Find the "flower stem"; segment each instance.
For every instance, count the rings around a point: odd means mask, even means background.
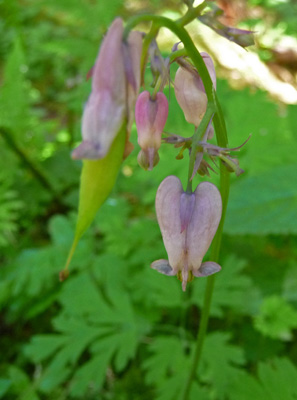
[[[207,5],[207,2],[205,1],[199,5],[198,6],[193,8],[189,8],[185,15],[175,22],[181,26],[184,26],[191,22],[199,16],[203,10]]]

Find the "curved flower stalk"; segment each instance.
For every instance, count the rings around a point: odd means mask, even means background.
[[[198,127],[206,111],[208,101],[202,79],[199,75],[198,71],[188,62],[182,59],[178,62],[181,64],[176,73],[174,84],[176,98],[183,111],[186,121],[192,124],[196,127]],[[213,62],[210,56],[206,52],[201,52],[201,55],[209,73],[214,86],[216,89],[216,76]]]
[[[157,217],[164,243],[168,256],[168,260],[158,260],[152,263],[151,267],[168,276],[176,275],[182,282],[182,287],[185,292],[187,283],[195,277],[207,276],[217,272],[222,268],[216,263],[211,261],[202,263],[203,258],[208,249],[217,230],[221,218],[222,210],[222,202],[220,193],[216,186],[208,182],[199,183],[194,193],[190,193],[184,192],[180,180],[174,176],[168,176],[160,185],[157,192],[156,201],[156,209]]]
[[[92,90],[84,110],[82,121],[82,132],[83,142],[72,152],[72,159],[100,159],[106,156],[112,143],[124,124],[128,123],[128,130],[131,129],[133,118],[133,110],[140,83],[140,62],[142,43],[141,33],[135,31],[130,34],[127,41],[123,43],[123,23],[122,19],[116,18],[109,29],[100,49],[93,71]]]
[[[141,148],[141,150],[138,156],[138,161],[141,167],[145,169],[152,170],[154,166],[158,163],[159,159],[158,151],[161,145],[161,137],[168,115],[168,101],[166,97],[162,92],[158,92],[155,99],[152,99],[148,91],[143,91],[138,97],[135,108],[135,118],[138,136],[138,143]]]

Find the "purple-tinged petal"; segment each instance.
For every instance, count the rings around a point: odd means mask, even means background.
[[[125,75],[123,58],[122,53],[123,22],[119,17],[113,21],[113,22],[103,40],[94,68],[92,84],[92,90],[96,91],[99,90],[107,90],[111,92],[112,96],[121,98],[125,97]]]
[[[167,252],[170,264],[175,274],[178,270],[182,270],[184,266],[186,232],[181,232],[180,207],[180,201],[183,190],[180,180],[174,176],[169,176],[162,181],[157,191],[156,200],[156,212],[158,221],[162,235],[164,244]]]
[[[151,265],[151,268],[156,270],[161,273],[165,275],[170,276],[176,275],[176,272],[174,272],[168,261],[168,260],[167,260],[162,259],[154,261]]]
[[[192,73],[185,69],[181,67],[177,71],[175,77],[174,85],[175,93],[177,101],[182,109],[187,122],[193,124],[197,127],[200,123],[206,110],[207,104],[207,97],[205,93],[201,88],[201,81],[199,76]]]
[[[148,164],[149,168],[146,169],[152,169],[158,159],[157,152],[161,145],[161,138],[168,114],[168,101],[164,93],[158,92],[155,100],[151,99],[149,91],[143,91],[138,97],[135,108],[135,118],[138,136],[138,143],[143,151],[139,157],[141,157],[141,166]]]
[[[216,90],[216,73],[213,61],[209,54],[205,52],[201,52],[200,54],[206,66],[211,79],[214,87]]]
[[[198,271],[193,271],[193,275],[197,277],[205,277],[211,275],[220,271],[221,270],[221,266],[218,264],[214,262],[209,261],[202,263],[202,264]]]
[[[86,159],[96,159],[103,158],[107,153],[113,141],[115,136],[121,128],[125,118],[125,104],[120,104],[116,107],[114,107],[114,102],[109,91],[105,90],[98,92],[92,92],[86,104],[83,115],[82,126],[83,143],[76,149],[72,152],[72,158],[77,159],[85,158]],[[95,149],[90,149],[92,144]],[[109,118],[111,114],[113,117]]]
[[[203,182],[198,185],[195,191],[195,205],[192,217],[187,230],[186,246],[188,250],[188,257],[189,269],[193,271],[193,274],[199,270],[202,260],[210,245],[216,232],[221,219],[222,209],[222,202],[220,193],[216,186],[208,182]]]
[[[123,43],[123,22],[120,18],[116,18],[113,22],[102,42],[99,53],[92,71],[92,91],[84,111],[82,122],[82,131],[83,143],[73,152],[72,157],[76,159],[81,158],[97,159],[105,157],[108,152],[113,141],[124,124],[126,124],[126,131],[129,133],[133,120],[133,112],[136,99],[140,84],[140,62],[142,43],[140,32],[131,32],[127,40],[127,42]],[[129,143],[126,148],[129,149]],[[94,148],[90,148],[93,144]]]
[[[192,217],[193,212],[195,203],[195,197],[194,193],[189,193],[185,192],[181,194],[180,203],[180,209],[181,229],[181,233],[187,228]]]
[[[180,59],[179,62],[181,66],[176,73],[174,84],[176,98],[185,115],[186,121],[193,124],[197,127],[200,123],[206,110],[207,104],[207,98],[202,80],[198,72],[190,63],[183,59]],[[213,62],[210,56],[206,52],[201,52],[201,55],[206,66],[213,84],[214,88],[216,88],[216,75]]]
[[[141,32],[136,31],[132,31],[129,36],[127,41],[124,45],[126,52],[126,57],[124,53],[124,63],[126,75],[128,82],[127,94],[128,98],[127,100],[128,104],[128,121],[127,128],[129,135],[134,119],[134,110],[136,101],[140,88],[141,71],[140,70],[141,64],[140,60],[142,51],[142,36]]]

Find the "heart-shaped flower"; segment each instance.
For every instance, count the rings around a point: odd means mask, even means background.
[[[203,258],[209,247],[216,232],[220,222],[222,211],[222,204],[220,192],[213,183],[203,182],[198,185],[194,193],[190,193],[184,192],[180,180],[175,176],[168,176],[159,186],[156,197],[156,209],[157,217],[164,243],[168,256],[168,260],[158,260],[152,263],[151,267],[166,275],[176,275],[182,282],[182,287],[184,291],[188,282],[192,280],[194,276],[198,277],[207,276],[219,271],[221,268],[217,263],[209,261],[202,263]]]

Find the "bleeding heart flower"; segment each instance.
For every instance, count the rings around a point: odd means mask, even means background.
[[[185,115],[185,119],[190,123],[195,125],[195,127],[199,126],[207,107],[207,98],[202,80],[197,71],[191,64],[185,61],[181,61],[182,67],[179,68],[176,73],[174,84],[176,98]],[[216,88],[216,77],[214,65],[210,56],[206,52],[201,52],[201,55],[207,68],[215,88]]]
[[[123,126],[128,124],[129,131],[133,117],[133,110],[140,83],[140,61],[142,42],[142,38],[141,33],[135,31],[130,34],[127,41],[123,43],[123,22],[119,17],[113,21],[102,43],[92,74],[92,91],[84,109],[82,124],[82,132],[83,142],[72,152],[72,159],[99,159],[105,157],[113,141]]]
[[[145,169],[151,170],[158,161],[159,160],[158,151],[161,145],[161,138],[164,127],[165,126],[168,114],[168,101],[166,97],[162,92],[158,92],[155,99],[152,99],[148,91],[143,91],[138,97],[135,108],[135,120],[137,128],[138,138],[138,143],[142,149],[138,157],[139,164]]]
[[[220,193],[216,186],[208,182],[203,182],[198,185],[194,193],[190,193],[184,192],[180,180],[174,176],[168,176],[159,186],[156,197],[156,211],[158,221],[169,260],[158,260],[152,263],[151,267],[168,276],[177,275],[182,282],[182,287],[185,292],[187,282],[192,280],[194,276],[198,277],[207,276],[217,272],[221,269],[220,265],[211,261],[202,263],[203,258],[208,249],[217,230],[221,218],[222,210],[222,203]]]

